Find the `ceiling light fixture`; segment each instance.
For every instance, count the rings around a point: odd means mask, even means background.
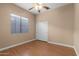
[[[47,6],[45,6],[41,3],[34,3],[32,8],[28,9],[31,10],[34,8],[40,13],[40,10],[43,8],[48,9],[46,10],[51,9]]]

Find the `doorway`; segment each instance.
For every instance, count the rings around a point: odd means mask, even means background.
[[[37,22],[36,27],[36,39],[44,41],[48,41],[48,21],[43,21],[41,22]]]

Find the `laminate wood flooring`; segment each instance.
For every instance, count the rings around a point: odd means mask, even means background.
[[[58,45],[48,43],[43,41],[37,40],[33,41],[32,41],[28,43],[18,46],[8,49],[4,51],[2,51],[0,52],[0,56],[76,56],[76,54],[73,48],[66,47]]]

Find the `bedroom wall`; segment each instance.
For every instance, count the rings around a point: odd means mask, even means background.
[[[17,44],[23,42],[28,41],[34,39],[35,39],[35,16],[29,12],[13,4],[2,4],[4,3],[0,4],[0,49],[6,47]],[[29,18],[29,32],[28,33],[24,33],[14,34],[14,36],[11,32],[11,19],[10,14],[13,13],[17,15]]]
[[[64,6],[63,6],[52,10],[45,13],[42,13],[36,16],[36,22],[38,22],[42,21],[40,22],[44,21],[48,21],[48,33],[49,31],[48,35],[49,39],[47,40],[50,42],[59,43],[68,45],[73,46],[73,29],[74,25],[73,27],[74,23],[73,25],[74,19],[74,8],[73,4],[69,4]]]
[[[74,5],[75,9],[75,14],[74,27],[74,42],[75,50],[78,56],[79,54],[79,4],[76,4]]]

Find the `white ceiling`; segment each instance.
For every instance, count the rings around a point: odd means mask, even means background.
[[[33,7],[33,3],[16,3],[14,4],[30,12],[34,14],[38,14],[40,13],[34,9],[30,10],[28,9],[32,7]],[[43,9],[41,9],[41,11],[40,14],[41,13],[52,10],[53,9],[63,6],[69,4],[67,3],[42,3],[45,5],[49,6],[51,8],[49,10]]]

